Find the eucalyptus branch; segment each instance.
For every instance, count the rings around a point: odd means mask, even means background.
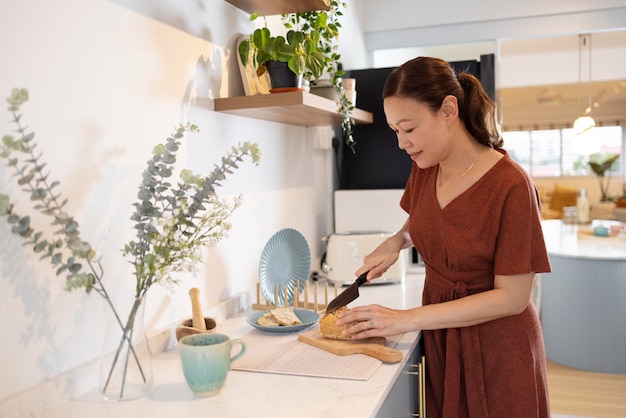
[[[7,166],[12,167],[19,186],[23,186],[23,191],[30,195],[30,200],[34,202],[33,208],[46,216],[52,217],[52,225],[59,228],[53,233],[62,237],[58,239],[44,238],[43,231],[35,232],[31,225],[30,216],[22,216],[15,213],[7,195],[0,194],[0,212],[0,216],[6,215],[8,223],[12,225],[12,231],[26,240],[25,244],[32,245],[35,252],[41,254],[41,259],[49,258],[52,265],[56,267],[56,276],[66,272],[66,290],[72,290],[83,286],[89,294],[97,282],[97,274],[92,264],[94,263],[102,270],[99,259],[95,258],[96,254],[89,244],[80,238],[79,224],[63,210],[68,200],[60,201],[61,195],[54,190],[61,184],[57,181],[49,181],[49,172],[44,171],[46,164],[41,161],[42,153],[35,153],[37,145],[34,141],[35,133],[27,133],[27,129],[21,123],[22,116],[19,112],[20,106],[28,100],[28,91],[24,89],[15,89],[7,100],[19,138],[9,135],[3,136],[0,148],[0,156],[7,161]],[[92,273],[82,272],[81,260],[89,264]],[[70,255],[63,254],[64,247],[70,251]]]
[[[195,271],[195,264],[201,261],[200,249],[218,242],[231,227],[226,220],[235,208],[239,207],[239,198],[232,203],[217,198],[215,190],[228,175],[233,173],[245,156],[250,156],[254,164],[258,164],[260,157],[258,146],[247,142],[232,149],[211,172],[208,176],[202,177],[187,170],[182,170],[180,175],[181,179],[174,187],[168,180],[174,171],[181,139],[186,132],[197,132],[196,125],[180,125],[164,144],[159,144],[153,150],[153,158],[148,161],[138,193],[139,202],[134,204],[135,210],[130,219],[136,222],[137,238],[124,246],[123,255],[132,257],[136,279],[136,296],[140,295],[154,283],[172,285],[178,283],[169,273],[179,271]]]
[[[150,287],[156,283],[172,285],[178,282],[169,275],[177,271],[195,271],[196,265],[201,262],[201,248],[213,245],[225,236],[230,227],[227,219],[240,204],[241,196],[228,201],[218,197],[215,190],[247,155],[257,166],[261,158],[257,144],[246,142],[232,149],[205,178],[185,170],[181,171],[181,180],[174,187],[169,180],[173,173],[181,140],[186,132],[197,132],[197,126],[189,124],[179,126],[166,142],[155,147],[152,159],[148,161],[138,193],[139,202],[134,204],[135,211],[131,218],[135,223],[136,239],[123,246],[122,253],[131,258],[136,277],[134,301],[125,322],[120,316],[103,283],[104,269],[91,246],[80,238],[79,223],[64,211],[67,200],[62,200],[60,192],[56,192],[59,182],[50,180],[40,153],[36,152],[34,137],[21,122],[20,106],[28,100],[28,90],[15,88],[7,101],[16,127],[17,137],[5,134],[0,145],[0,158],[5,159],[22,190],[30,195],[34,210],[52,218],[53,234],[61,237],[56,239],[45,238],[43,231],[35,232],[28,217],[16,213],[8,195],[0,193],[0,216],[5,216],[13,233],[22,237],[42,259],[50,258],[57,275],[66,274],[65,289],[69,291],[83,287],[88,294],[93,290],[105,300],[122,332],[119,343],[104,386],[105,393],[119,361],[123,361],[123,373],[119,396],[124,399],[129,360],[133,359],[145,383],[147,378],[133,344],[134,324],[140,307]],[[89,268],[82,270],[84,262]]]

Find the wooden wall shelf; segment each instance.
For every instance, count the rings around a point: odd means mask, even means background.
[[[299,13],[320,10],[329,10],[330,6],[328,0],[225,0],[229,3],[251,14],[256,12],[263,16],[267,16],[274,15],[292,13]]]
[[[218,112],[300,126],[333,126],[340,125],[342,120],[338,104],[332,100],[319,96],[301,91],[269,94],[215,99],[201,98],[196,99],[196,105]],[[373,123],[373,114],[361,109],[354,109],[350,115],[356,124]]]

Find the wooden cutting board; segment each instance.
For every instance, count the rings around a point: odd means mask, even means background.
[[[383,337],[372,338],[364,340],[352,341],[348,341],[327,339],[322,336],[319,330],[310,330],[302,333],[298,335],[298,340],[302,342],[332,353],[338,355],[364,354],[388,363],[395,363],[401,361],[403,357],[402,352],[386,346],[386,339]]]

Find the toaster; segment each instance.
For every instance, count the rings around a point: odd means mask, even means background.
[[[377,231],[351,231],[347,232],[330,234],[326,239],[327,243],[325,259],[322,264],[322,271],[329,281],[341,285],[352,284],[356,278],[355,273],[363,264],[363,257],[370,253],[387,238],[393,235],[393,232]],[[381,277],[371,282],[371,284],[394,283],[404,283],[407,267],[408,253],[406,249],[401,251],[399,258]]]

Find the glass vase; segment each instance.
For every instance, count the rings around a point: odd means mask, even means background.
[[[151,357],[144,325],[144,315],[145,305],[143,298],[121,297],[114,301],[105,300],[107,319],[104,355],[102,359],[100,370],[100,392],[105,400],[112,401],[119,401],[135,399],[145,396],[151,391],[153,384]]]

